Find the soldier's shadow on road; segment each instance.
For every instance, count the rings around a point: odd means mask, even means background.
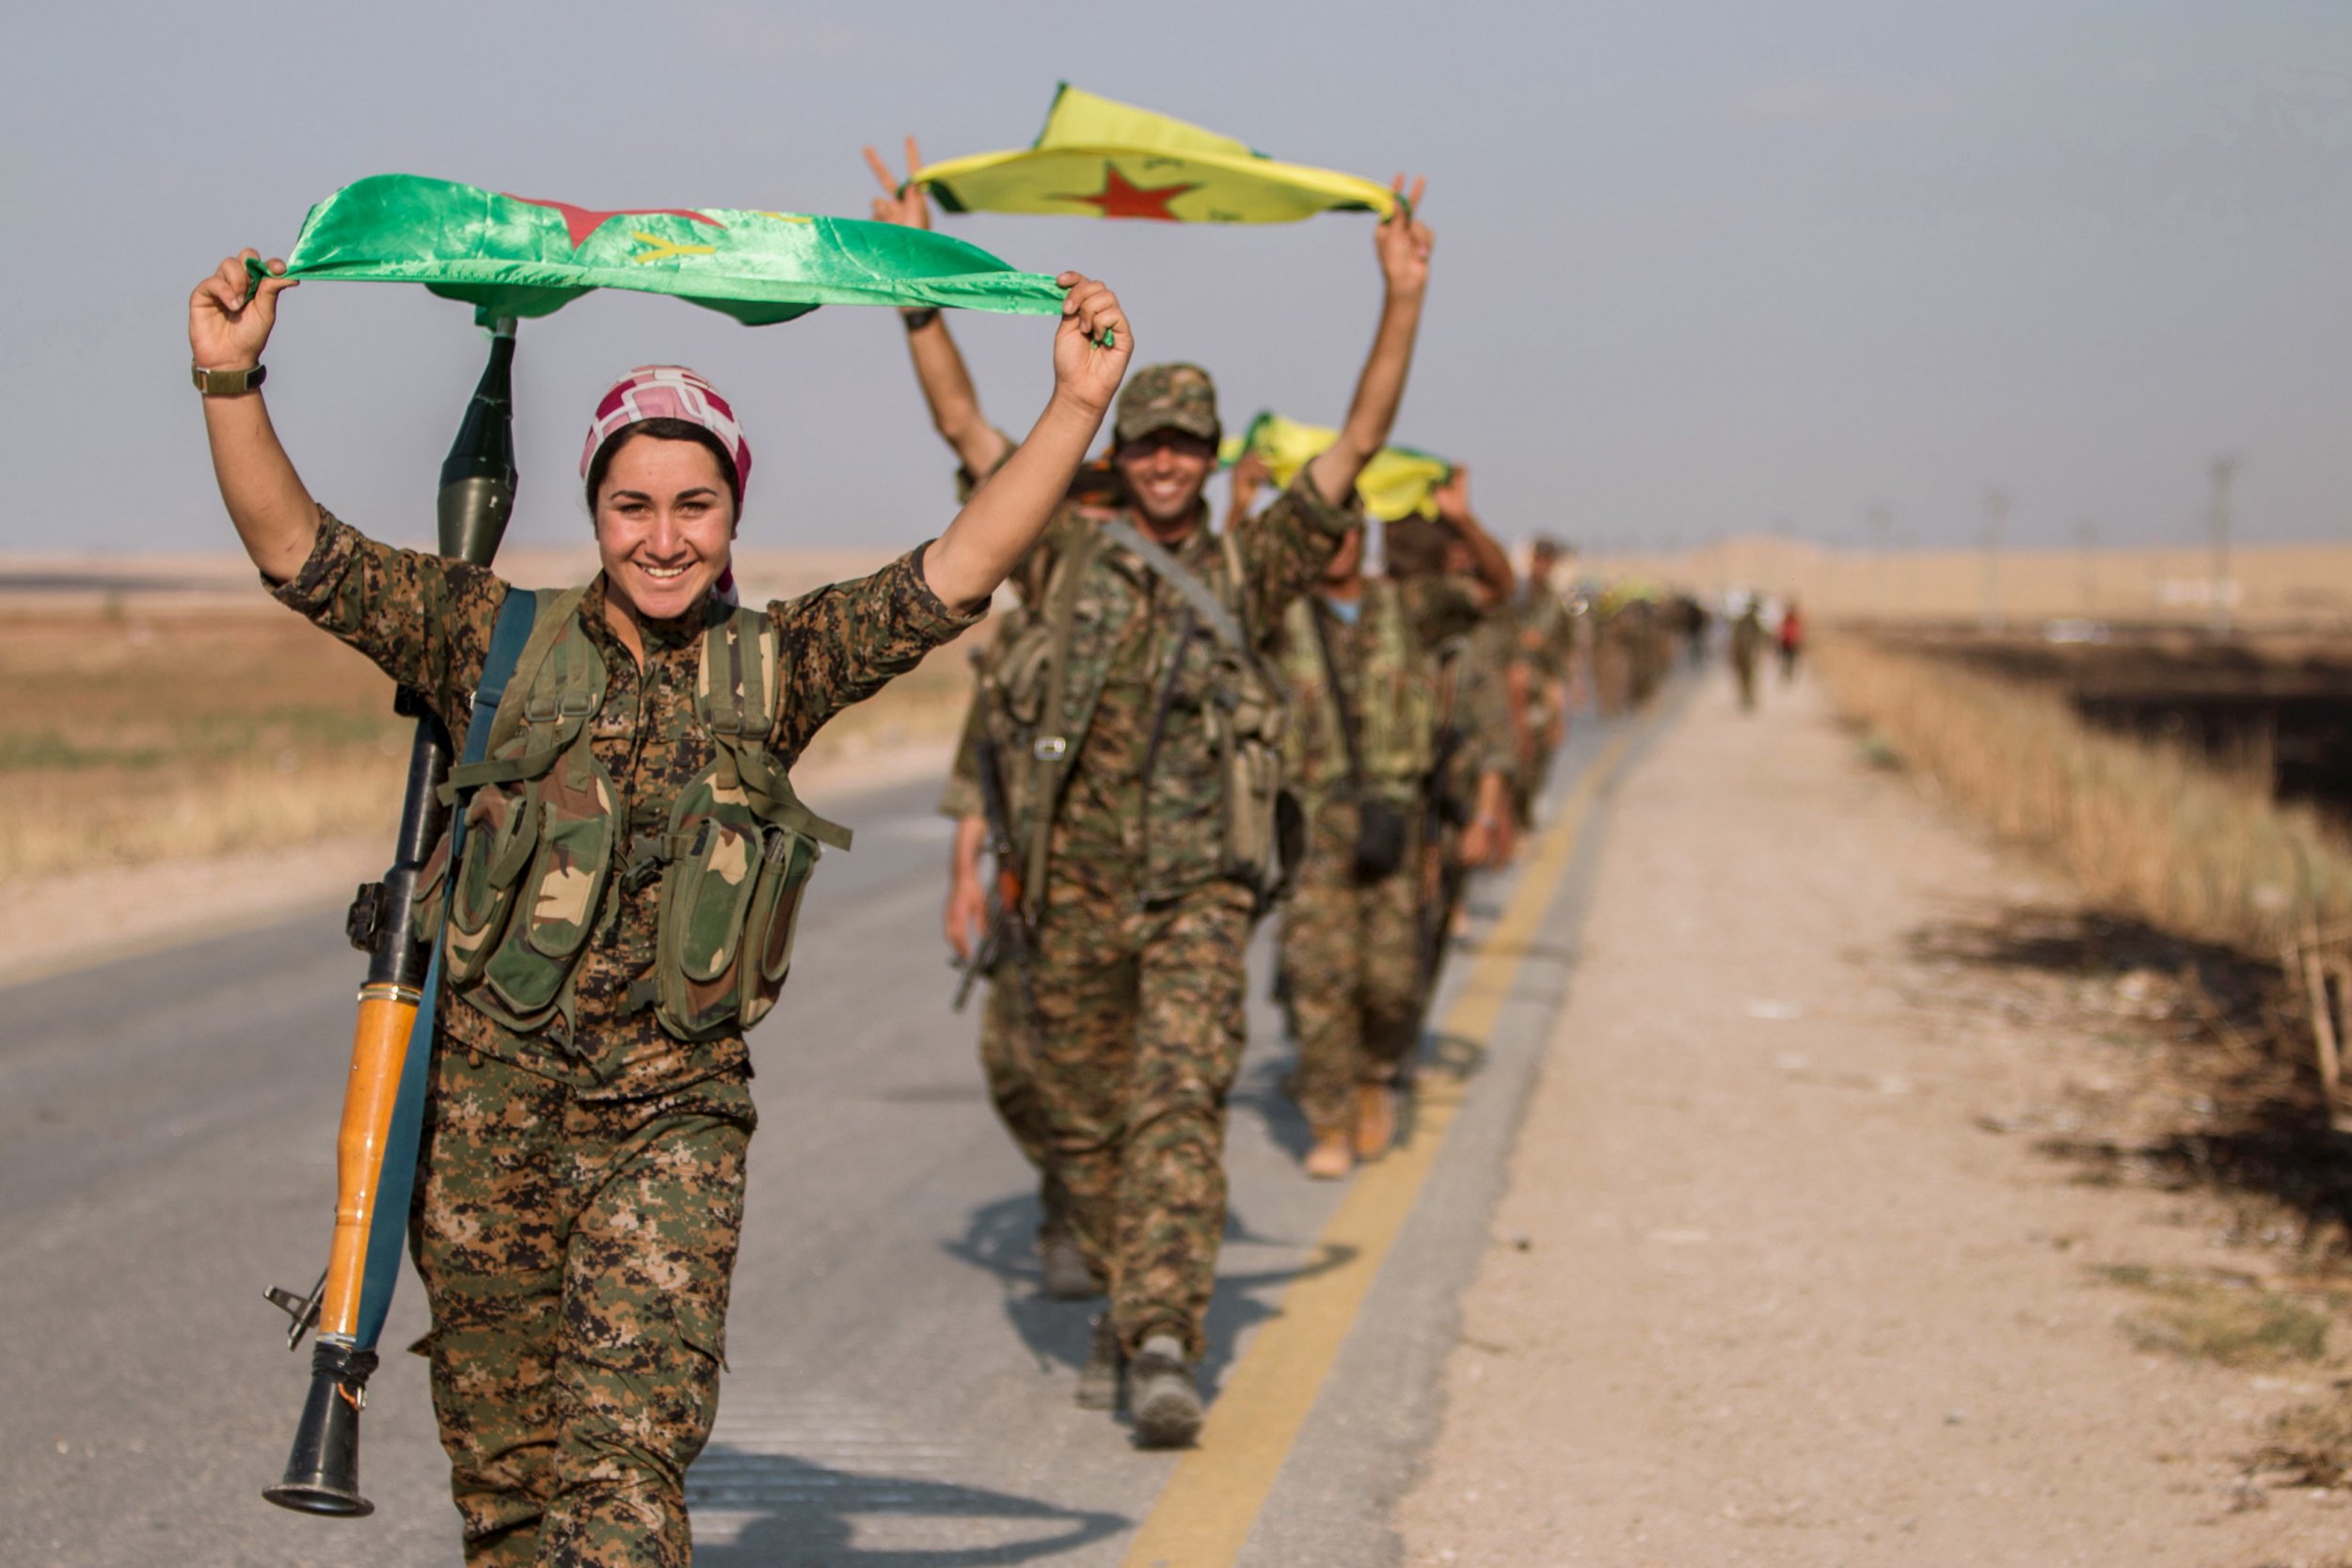
[[[1024,1563],[1076,1550],[1132,1526],[1123,1514],[1066,1507],[1004,1492],[938,1481],[842,1472],[787,1455],[757,1454],[715,1444],[698,1463],[689,1481],[690,1504],[697,1513],[755,1513],[732,1543],[696,1543],[693,1560],[708,1568],[985,1568]],[[932,1544],[951,1530],[958,1544]]]
[[[1091,1318],[1105,1307],[1100,1297],[1089,1303],[1059,1302],[1044,1297],[1033,1242],[1041,1214],[1034,1193],[1023,1191],[982,1204],[972,1211],[962,1236],[941,1243],[948,1255],[995,1275],[1002,1285],[1005,1316],[1041,1371],[1059,1366],[1075,1372],[1089,1354]],[[1204,1328],[1206,1349],[1200,1369],[1204,1388],[1212,1392],[1241,1335],[1275,1314],[1277,1298],[1290,1282],[1343,1265],[1356,1255],[1354,1247],[1324,1247],[1298,1265],[1241,1274],[1220,1272]],[[1254,1232],[1237,1210],[1229,1210],[1223,1234],[1225,1244],[1291,1245],[1289,1239]]]

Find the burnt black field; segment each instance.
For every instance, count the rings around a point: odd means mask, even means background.
[[[2176,627],[2109,626],[2104,641],[2061,641],[2023,634],[1993,635],[1955,629],[1901,635],[1899,643],[2001,678],[2059,691],[2088,722],[2109,732],[2189,747],[2226,766],[2267,770],[2277,799],[2312,803],[2339,824],[2352,829],[2352,633],[2256,633],[2222,638]]]

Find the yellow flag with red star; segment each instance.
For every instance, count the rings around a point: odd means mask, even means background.
[[[1359,474],[1357,488],[1370,515],[1386,523],[1411,515],[1436,516],[1435,492],[1452,476],[1454,465],[1445,459],[1406,446],[1384,446]],[[1338,439],[1338,431],[1305,423],[1268,411],[1258,414],[1242,435],[1226,438],[1219,452],[1222,465],[1231,467],[1245,455],[1255,455],[1263,464],[1274,485],[1287,487],[1298,472]]]
[[[1273,160],[1231,137],[1156,113],[1100,97],[1061,83],[1043,130],[1030,149],[980,154],[931,164],[914,171],[909,183],[926,188],[944,209],[1207,223],[1294,222],[1327,211],[1371,211],[1386,218],[1398,201],[1391,189],[1357,176]]]

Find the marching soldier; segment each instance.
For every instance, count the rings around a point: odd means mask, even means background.
[[[1760,602],[1755,594],[1748,594],[1732,626],[1729,643],[1729,653],[1743,711],[1754,711],[1756,705],[1757,669],[1767,636],[1761,618]]]
[[[1225,1216],[1225,1105],[1244,1048],[1245,945],[1275,881],[1282,703],[1263,661],[1289,603],[1313,585],[1356,525],[1346,505],[1361,469],[1386,442],[1404,389],[1427,277],[1432,235],[1415,217],[1420,186],[1375,233],[1387,297],[1342,434],[1258,519],[1231,533],[1211,531],[1202,496],[1222,435],[1213,381],[1197,365],[1161,364],[1136,373],[1117,406],[1112,456],[1121,493],[1109,504],[1066,506],[1013,579],[1029,618],[1022,639],[1000,652],[1002,719],[1019,742],[1009,754],[1030,945],[1023,983],[1035,1014],[1032,1069],[1073,1239],[1111,1299],[1079,1389],[1081,1403],[1113,1403],[1122,1376],[1138,1440],[1149,1447],[1189,1444],[1203,1417],[1194,1374]],[[935,427],[974,479],[993,475],[1010,443],[987,421],[945,321],[928,310],[907,316],[910,349]],[[927,225],[927,202],[867,153],[886,191],[873,210],[883,220]],[[969,905],[980,879],[977,854],[959,858],[951,899]]]
[[[1562,551],[1557,540],[1538,536],[1532,547],[1530,571],[1512,602],[1513,629],[1517,639],[1517,657],[1525,670],[1528,740],[1531,747],[1516,780],[1514,805],[1520,827],[1533,826],[1534,803],[1542,798],[1555,755],[1566,736],[1570,684],[1575,652],[1573,621],[1551,578]]]
[[[683,1568],[691,1556],[682,1477],[712,1430],[754,1115],[744,1032],[774,1005],[815,845],[840,835],[793,799],[786,772],[817,729],[981,617],[995,588],[1041,535],[1111,404],[1134,341],[1116,299],[1100,283],[1066,273],[1052,398],[1030,436],[941,534],[869,577],[751,610],[723,594],[752,457],[734,410],[707,381],[677,366],[641,367],[596,404],[580,467],[602,570],[538,611],[478,774],[463,860],[437,874],[448,924],[411,1247],[431,1307],[431,1385],[470,1565]],[[514,590],[484,567],[373,542],[315,503],[274,432],[254,374],[288,280],[267,277],[249,297],[245,257],[230,257],[192,295],[189,341],[199,371],[242,384],[203,403],[217,483],[242,543],[280,600],[372,658],[462,737],[485,671],[494,626]]]
[[[1284,772],[1307,814],[1306,854],[1283,913],[1279,963],[1299,1054],[1293,1088],[1314,1138],[1303,1164],[1310,1177],[1333,1180],[1387,1151],[1394,1132],[1393,1083],[1417,1044],[1421,1010],[1423,802],[1438,766],[1437,650],[1508,598],[1514,576],[1507,558],[1470,512],[1467,471],[1458,469],[1435,497],[1444,523],[1471,553],[1474,579],[1438,573],[1368,578],[1362,571],[1364,531],[1352,532],[1311,594],[1293,602],[1284,616],[1275,657],[1291,702]],[[1236,468],[1236,505],[1246,507],[1250,478]]]

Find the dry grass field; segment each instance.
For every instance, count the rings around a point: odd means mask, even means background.
[[[2312,926],[2335,931],[2352,922],[2352,846],[2307,808],[2274,802],[2269,769],[2256,757],[2234,768],[2177,747],[2101,732],[2085,723],[2057,690],[2007,681],[1863,638],[1830,638],[1819,650],[1818,668],[1836,703],[1888,761],[1917,768],[2005,837],[2044,851],[2071,872],[2091,905],[2138,918],[2161,929],[2254,955],[2272,956]]]
[[[2203,548],[2011,549],[1991,564],[1982,551],[1834,549],[1796,539],[1742,537],[1679,553],[1613,553],[1585,558],[1582,569],[1605,577],[1629,577],[1714,593],[1742,587],[1795,596],[1821,618],[1980,621],[1990,607],[2002,623],[2025,626],[2074,617],[2142,624],[2205,624],[2214,595],[2213,560]],[[2352,545],[2245,545],[2233,551],[2223,594],[2238,625],[2322,628],[2352,626]]]
[[[395,819],[411,726],[391,712],[391,685],[366,660],[258,596],[246,571],[236,591],[151,593],[133,590],[10,596],[0,608],[0,887],[99,866],[197,859],[379,830],[389,839]],[[823,731],[803,766],[835,770],[908,743],[952,740],[970,682],[962,648],[951,646]],[[751,584],[784,593],[816,580],[807,562],[793,571],[770,562]]]

